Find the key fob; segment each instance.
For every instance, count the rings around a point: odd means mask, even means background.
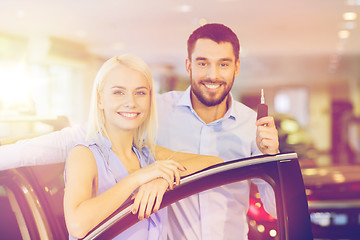
[[[257,110],[257,119],[261,119],[260,118],[268,116],[268,106],[265,104],[259,104]]]

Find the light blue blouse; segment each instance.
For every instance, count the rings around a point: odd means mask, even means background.
[[[111,142],[100,134],[95,138],[85,143],[80,143],[80,144],[89,148],[92,152],[96,161],[98,172],[98,195],[99,195],[106,191],[129,174],[125,167],[115,153],[111,149]],[[142,220],[120,234],[115,239],[124,239],[128,240],[132,239],[136,240],[143,239],[166,239],[167,229],[167,213],[166,209],[161,209],[156,214],[152,214],[150,218]],[[150,152],[149,148],[146,146],[140,150],[140,151],[133,146],[133,152],[137,155],[140,165],[142,168],[154,162],[154,159]],[[70,237],[69,239],[74,239]]]

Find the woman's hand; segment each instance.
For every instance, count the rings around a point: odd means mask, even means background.
[[[180,184],[180,178],[179,169],[180,171],[184,171],[187,169],[179,163],[175,161],[171,160],[164,160],[160,161],[156,161],[146,167],[140,169],[133,173],[137,174],[139,181],[139,185],[142,185],[148,182],[157,178],[162,178],[167,181],[169,188],[171,189],[173,188],[174,180],[175,179],[176,184]]]
[[[168,188],[168,182],[164,179],[160,178],[151,181],[139,187],[138,193],[134,196],[135,200],[132,206],[132,213],[134,214],[138,213],[138,219],[141,220],[145,218],[149,218],[151,213],[155,213],[159,210],[164,194]]]

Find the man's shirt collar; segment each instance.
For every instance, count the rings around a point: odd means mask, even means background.
[[[176,104],[176,106],[184,106],[189,107],[192,112],[195,113],[196,113],[192,106],[191,99],[191,86],[189,86],[184,92],[183,94]],[[223,119],[229,119],[227,118],[235,119],[239,118],[239,117],[235,110],[233,106],[234,101],[231,93],[229,93],[230,97],[230,99],[228,109],[224,116],[220,119],[216,121],[216,122]]]

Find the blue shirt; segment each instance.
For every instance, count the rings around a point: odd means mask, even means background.
[[[96,161],[98,173],[98,195],[99,195],[106,191],[129,174],[127,170],[115,153],[111,149],[111,142],[103,136],[99,134],[97,138],[81,144],[89,148],[92,152]],[[142,220],[118,235],[115,239],[137,240],[142,239],[166,239],[167,227],[167,209],[161,209],[156,213],[151,215],[150,218]],[[154,159],[150,152],[149,148],[145,146],[140,151],[133,146],[133,150],[138,157],[141,168],[142,168],[154,162]]]
[[[175,91],[162,94],[157,98],[159,121],[158,145],[177,151],[217,156],[226,161],[262,154],[256,144],[256,113],[252,110],[239,102],[232,99],[228,110],[223,118],[207,124],[203,122],[191,106],[190,87],[184,92]],[[212,189],[192,196],[173,204],[168,208],[169,224],[169,239],[175,239],[247,239],[248,226],[246,216],[249,204],[249,181],[243,181]],[[259,190],[267,195],[272,203],[269,205],[274,205],[274,197],[271,186],[257,178]]]

